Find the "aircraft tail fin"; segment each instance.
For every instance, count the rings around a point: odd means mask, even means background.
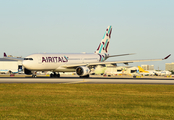
[[[144,70],[144,69],[139,66],[138,67],[140,74],[141,72],[145,73],[149,73],[149,72]]]
[[[112,28],[112,26],[108,26],[108,28],[106,30],[101,42],[98,47],[96,51],[94,52],[99,54],[102,53],[108,53],[109,44],[111,36]]]
[[[4,51],[4,56],[2,57],[7,57],[6,53]]]

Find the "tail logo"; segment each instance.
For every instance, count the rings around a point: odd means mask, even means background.
[[[95,53],[99,53],[99,54],[103,53],[107,53],[108,51],[110,39],[111,38],[112,26],[108,26],[108,27],[105,32],[101,42],[98,47],[96,51],[95,52]]]
[[[100,54],[102,50],[103,49],[107,54],[108,51],[107,50],[109,43],[107,38],[106,42],[104,42],[100,43],[98,49],[97,47],[97,52],[98,50]]]

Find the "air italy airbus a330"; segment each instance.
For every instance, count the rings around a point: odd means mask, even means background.
[[[51,71],[55,74],[50,74],[50,77],[60,77],[59,71],[60,72],[74,72],[81,77],[89,77],[89,76],[91,69],[92,68],[98,65],[113,64],[123,63],[126,64],[135,62],[154,61],[158,61],[167,59],[170,55],[162,59],[141,60],[137,60],[119,61],[104,61],[110,57],[114,57],[127,55],[131,55],[131,54],[111,55],[108,54],[108,50],[111,36],[112,28],[112,26],[108,26],[102,39],[102,40],[94,54],[81,53],[77,54],[68,54],[64,53],[58,54],[50,54],[46,53],[40,54],[32,54],[24,58],[23,62],[24,70],[25,74],[32,74],[32,77],[36,77],[36,74],[34,74],[38,71]]]

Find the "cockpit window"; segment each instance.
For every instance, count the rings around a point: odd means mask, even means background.
[[[24,58],[24,60],[33,60],[33,58]]]

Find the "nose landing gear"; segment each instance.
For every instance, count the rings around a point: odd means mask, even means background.
[[[35,70],[32,75],[32,78],[36,78],[38,76],[36,75],[37,73]]]
[[[38,77],[36,75],[32,75],[33,79],[34,78]]]

